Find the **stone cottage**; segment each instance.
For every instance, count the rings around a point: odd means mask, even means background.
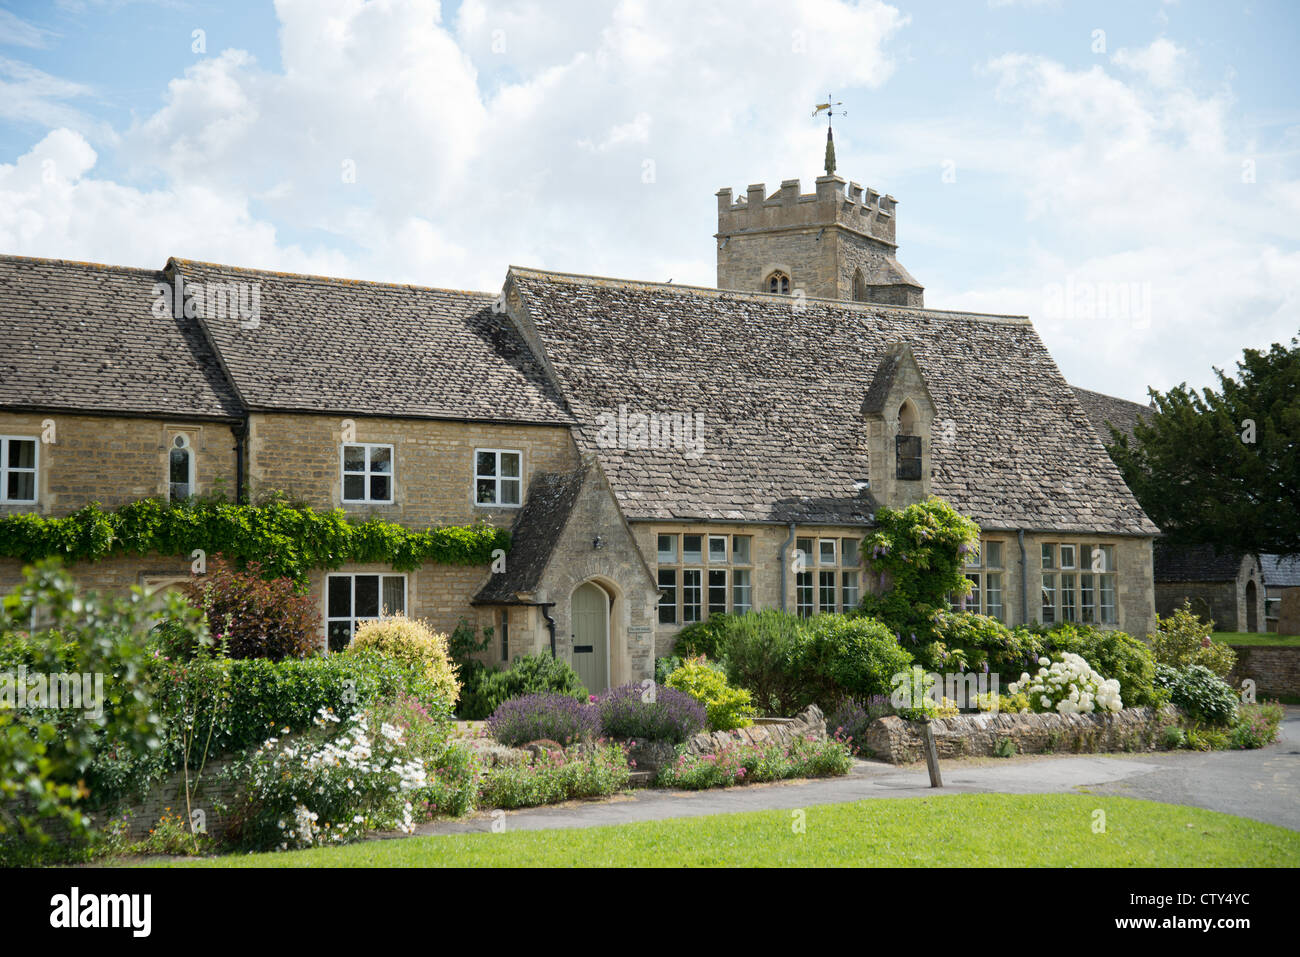
[[[1265,591],[1261,564],[1259,555],[1232,550],[1219,550],[1211,545],[1183,545],[1157,540],[1154,546],[1154,575],[1157,612],[1162,616],[1171,614],[1186,601],[1191,603],[1192,612],[1202,619],[1215,621],[1216,630],[1234,632],[1261,632],[1265,630]]]
[[[879,583],[862,546],[876,509],[940,496],[980,523],[985,541],[966,572],[975,589],[964,605],[1011,623],[1077,621],[1143,633],[1153,628],[1152,525],[1118,475],[1076,394],[1064,380],[1028,318],[925,309],[922,287],[897,261],[895,200],[828,173],[807,196],[793,179],[770,197],[759,183],[740,202],[718,193],[718,289],[510,268],[498,295],[308,276],[170,259],[160,271],[0,256],[0,511],[64,515],[93,500],[109,507],[147,496],[175,499],[218,491],[255,500],[273,491],[362,520],[375,515],[413,528],[484,521],[513,529],[513,546],[503,568],[428,565],[412,573],[368,565],[313,572],[310,591],[320,610],[322,648],[346,645],[358,621],[401,610],[449,630],[462,616],[495,630],[490,660],[554,649],[594,690],[648,676],[681,627],[714,613],[778,607],[803,615],[852,607]],[[167,587],[190,574],[186,557],[113,557],[74,569],[86,585]],[[19,562],[0,556],[0,589],[19,579]]]

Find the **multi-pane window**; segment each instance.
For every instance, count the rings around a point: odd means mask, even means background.
[[[768,292],[775,294],[788,294],[790,291],[790,279],[786,273],[779,271],[771,273],[768,279]]]
[[[1071,622],[1109,624],[1117,624],[1115,557],[1114,546],[1067,543],[1043,543],[1040,548],[1043,574],[1041,620],[1045,623]]]
[[[404,614],[406,609],[406,576],[397,574],[332,574],[327,577],[327,638],[330,651],[342,650],[350,643],[358,623],[365,620],[382,619],[399,613]]]
[[[483,506],[494,506],[513,507],[520,505],[522,496],[522,475],[521,464],[522,456],[519,451],[494,449],[478,449],[475,453],[475,504]]]
[[[855,538],[812,537],[798,537],[794,545],[802,557],[802,571],[796,565],[795,584],[796,612],[804,617],[819,613],[847,612],[856,607],[860,597],[860,540]]]
[[[9,436],[0,436],[0,502],[17,503],[36,502],[37,496],[38,441],[34,438]]]
[[[752,610],[751,535],[659,533],[656,537],[657,579],[660,590],[658,619],[661,624],[690,624],[713,614],[730,612],[741,613]]]
[[[973,583],[971,593],[964,598],[958,597],[953,601],[953,611],[968,611],[989,616],[1002,620],[1004,612],[1003,599],[1004,577],[1004,544],[1000,541],[984,540],[978,552],[970,554],[966,560],[965,577]]]
[[[920,480],[922,476],[922,452],[921,437],[916,435],[897,435],[896,440],[896,478],[902,480]]]
[[[393,446],[389,444],[344,444],[342,448],[343,502],[372,503],[391,503],[393,499]]]
[[[169,452],[168,469],[168,485],[169,501],[180,501],[195,495],[194,455],[189,436],[184,433],[178,433],[173,438]]]

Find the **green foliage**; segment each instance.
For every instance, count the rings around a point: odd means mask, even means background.
[[[587,749],[556,749],[544,752],[533,763],[498,766],[487,771],[481,781],[479,802],[481,807],[511,809],[607,795],[619,792],[626,787],[630,774],[625,750],[619,744],[606,744]]]
[[[968,594],[970,586],[964,574],[964,563],[971,551],[978,549],[980,531],[977,525],[940,499],[933,497],[898,511],[884,506],[875,514],[875,529],[866,541],[871,567],[889,574],[893,585],[884,597],[870,595],[862,602],[864,612],[883,621],[898,633],[907,634],[917,627],[927,631],[930,614],[948,606],[948,596]]]
[[[794,714],[805,697],[806,682],[794,667],[794,657],[802,627],[801,618],[774,609],[733,617],[719,645],[730,684],[750,690],[755,705],[763,714],[783,716]]]
[[[479,663],[475,657],[486,650],[494,634],[494,629],[490,626],[484,627],[480,633],[475,631],[474,627],[466,618],[461,617],[452,633],[447,639],[448,652],[453,663],[463,670],[470,670]]]
[[[1208,543],[1243,551],[1289,553],[1300,551],[1300,412],[1300,341],[1292,338],[1289,348],[1275,342],[1268,351],[1245,349],[1234,379],[1216,368],[1220,389],[1197,392],[1183,384],[1163,394],[1150,389],[1155,410],[1149,421],[1135,424],[1133,441],[1115,429],[1108,450],[1144,510],[1173,542]]]
[[[455,705],[460,689],[455,667],[449,657],[447,636],[433,631],[426,621],[408,618],[403,614],[397,614],[384,619],[367,621],[359,625],[345,654],[356,656],[372,652],[423,674],[437,699],[450,705]]]
[[[249,562],[245,571],[234,569],[219,555],[211,561],[206,575],[192,579],[184,586],[183,594],[207,616],[215,648],[224,655],[234,658],[267,658],[275,660],[306,657],[316,652],[320,615],[311,599],[298,591],[290,578],[268,578],[259,562]],[[182,647],[175,639],[171,625],[163,625],[164,647],[181,657],[193,657],[199,649]]]
[[[1189,600],[1185,600],[1182,607],[1175,610],[1173,614],[1162,618],[1157,615],[1157,631],[1150,636],[1151,649],[1157,662],[1178,669],[1193,664],[1203,665],[1220,677],[1226,679],[1236,663],[1236,653],[1230,646],[1212,641],[1213,621],[1203,622],[1192,613]]]
[[[1044,648],[1041,638],[1022,628],[1012,629],[994,618],[968,612],[955,613],[942,608],[931,615],[932,633],[937,640],[918,649],[916,659],[927,669],[940,672],[967,670],[982,671],[986,665],[989,673],[1016,677],[1042,655]]]
[[[136,588],[129,598],[109,598],[80,592],[56,559],[25,569],[23,582],[4,598],[0,611],[0,672],[6,673],[14,707],[0,707],[0,860],[38,860],[51,851],[52,835],[85,838],[87,825],[80,808],[95,788],[85,786],[95,757],[107,744],[145,754],[158,750],[161,726],[151,703],[146,675],[150,628],[161,611],[198,642],[205,636],[203,620],[176,594],[148,599]],[[48,707],[56,702],[46,699],[17,707],[18,681],[24,674],[28,682],[23,693],[28,696],[38,684],[57,683],[62,691],[72,686],[57,676],[75,677],[77,690],[90,697],[72,701],[81,707]],[[26,631],[34,609],[44,628],[29,635]]]
[[[676,655],[671,655],[657,658],[655,662],[655,674],[654,679],[657,684],[666,685],[668,677],[682,665],[682,659]]]
[[[667,686],[687,693],[705,706],[709,731],[724,731],[751,725],[755,712],[749,691],[728,685],[725,673],[710,665],[705,658],[691,658],[671,673],[666,682]]]
[[[422,564],[489,565],[493,549],[509,549],[509,533],[485,523],[415,531],[377,518],[353,525],[341,508],[323,512],[275,498],[258,505],[232,503],[213,499],[193,499],[173,504],[149,497],[106,512],[95,502],[64,518],[47,518],[30,512],[0,516],[0,557],[14,557],[29,562],[56,555],[70,561],[94,561],[111,555],[156,553],[189,557],[194,549],[226,556],[239,567],[256,560],[268,577],[288,577],[304,586],[310,569],[335,569],[346,563],[381,563],[402,571],[418,569]]]
[[[1244,704],[1239,707],[1237,717],[1230,730],[1229,736],[1232,747],[1238,749],[1252,749],[1264,747],[1272,743],[1277,739],[1280,725],[1285,713],[1281,705],[1275,702],[1267,702],[1258,704]]]
[[[549,653],[518,657],[509,670],[482,668],[465,677],[457,714],[464,720],[483,720],[490,716],[503,701],[527,694],[557,693],[582,701],[588,700],[589,695],[576,671],[566,661],[551,657]]]
[[[675,638],[674,655],[684,658],[703,656],[712,660],[718,660],[721,656],[718,646],[720,638],[729,631],[732,623],[737,616],[733,614],[715,613],[704,621],[689,624],[680,629]]]
[[[800,704],[817,703],[824,707],[845,696],[865,701],[876,695],[886,695],[891,691],[894,675],[907,671],[914,663],[911,654],[901,647],[894,633],[882,623],[871,618],[826,614],[809,619],[799,633],[792,658],[793,671],[805,681]]]
[[[1045,653],[1071,652],[1080,656],[1105,677],[1119,681],[1124,706],[1159,706],[1169,699],[1155,683],[1155,660],[1151,650],[1145,643],[1123,632],[1103,629],[1084,624],[1061,624],[1041,637]]]
[[[1191,718],[1212,725],[1229,725],[1237,718],[1237,696],[1231,687],[1206,667],[1193,664],[1179,670],[1163,664],[1156,666],[1156,686],[1168,689],[1172,703],[1181,709]]]
[[[657,786],[694,790],[796,778],[812,778],[844,775],[852,765],[851,749],[847,743],[835,740],[817,742],[803,739],[797,739],[785,746],[770,741],[756,746],[736,743],[710,755],[680,755],[676,761],[663,767],[656,780]]]

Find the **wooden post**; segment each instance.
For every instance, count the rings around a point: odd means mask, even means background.
[[[921,721],[923,739],[926,761],[932,788],[943,788],[936,745],[930,719],[924,717]]]

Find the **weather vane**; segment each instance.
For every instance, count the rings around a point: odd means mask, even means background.
[[[834,115],[846,116],[848,111],[835,108],[844,106],[841,101],[834,101],[833,95],[828,94],[827,102],[816,105],[812,114],[814,118],[824,111],[828,119],[827,145],[825,159],[825,167],[826,175],[833,175],[836,167],[835,153],[833,141],[832,119]]]

